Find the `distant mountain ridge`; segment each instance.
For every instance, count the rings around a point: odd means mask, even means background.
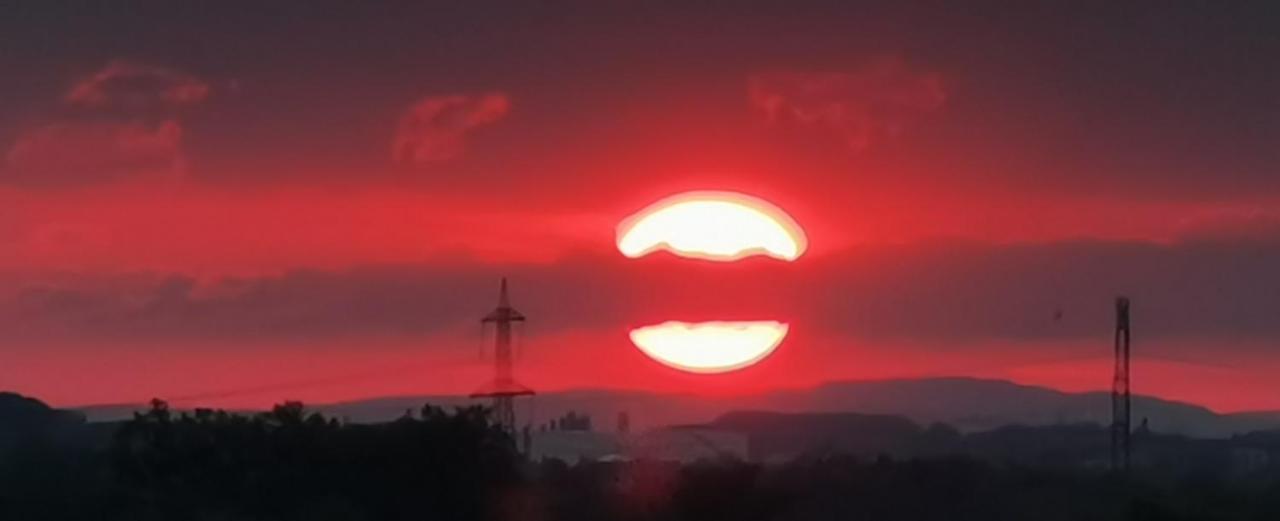
[[[1008,425],[1060,425],[1084,423],[1110,423],[1110,395],[1105,392],[1070,393],[1001,380],[949,377],[937,378],[830,382],[813,388],[775,391],[733,398],[615,390],[572,390],[543,393],[517,406],[518,421],[523,422],[536,413],[535,425],[572,410],[594,416],[597,430],[612,430],[619,413],[626,412],[634,429],[672,425],[708,423],[729,412],[746,410],[759,411],[819,413],[857,413],[867,415],[898,415],[924,426],[944,422],[964,432],[984,431]],[[1280,428],[1280,411],[1267,411],[1220,414],[1202,406],[1146,396],[1133,396],[1134,426],[1146,419],[1153,431],[1201,437],[1226,437],[1237,433]],[[376,398],[329,404],[308,404],[311,408],[332,416],[356,422],[388,421],[420,408],[426,403],[441,406],[467,405],[477,402],[461,396],[406,396]],[[127,418],[131,411],[146,406],[111,405],[79,408],[92,421],[108,421]]]
[[[0,392],[0,432],[36,431],[57,429],[67,425],[73,425],[86,422],[84,416],[77,412],[52,408],[37,399],[10,392]]]
[[[37,399],[10,392],[0,392],[0,455],[20,445],[25,441],[38,440],[45,442],[84,442],[84,434],[93,432],[94,428],[87,428],[85,417],[81,412],[52,408]]]

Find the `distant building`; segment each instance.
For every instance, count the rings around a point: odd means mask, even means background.
[[[570,411],[563,416],[550,420],[547,425],[540,428],[541,431],[593,431],[591,415],[580,414],[575,411]]]
[[[742,433],[699,427],[669,427],[648,431],[637,437],[628,446],[628,454],[634,458],[639,458],[686,463],[690,463],[701,460],[714,460],[729,459],[746,460],[748,456],[748,437]]]
[[[1230,459],[1232,472],[1238,474],[1246,474],[1256,472],[1267,468],[1271,462],[1270,454],[1265,450],[1259,448],[1249,447],[1234,447],[1230,449]]]
[[[618,412],[616,433],[623,437],[630,435],[630,415],[625,411]]]
[[[620,454],[622,447],[619,438],[611,433],[601,433],[584,430],[561,430],[549,429],[532,434],[531,446],[528,452],[531,459],[536,460],[557,459],[573,465],[581,461],[597,461],[608,456]]]
[[[581,430],[543,430],[533,435],[530,455],[534,460],[556,459],[571,463],[583,461],[618,461],[648,460],[683,463],[690,463],[701,460],[748,459],[748,440],[744,434],[699,427],[670,427],[651,430],[637,435],[629,435]]]

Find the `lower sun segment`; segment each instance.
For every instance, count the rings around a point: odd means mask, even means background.
[[[718,373],[731,371],[753,365],[771,354],[788,333],[788,325],[777,321],[720,321],[693,323],[669,321],[659,324],[633,329],[630,333],[631,341],[645,354],[659,362],[680,370],[698,373]]]

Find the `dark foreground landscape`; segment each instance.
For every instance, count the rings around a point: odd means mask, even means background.
[[[637,520],[866,519],[888,520],[999,519],[1069,520],[1148,519],[1280,519],[1280,432],[1259,432],[1210,441],[1139,431],[1133,471],[1127,478],[1106,468],[1107,430],[1092,424],[1005,428],[965,434],[941,423],[922,428],[900,417],[847,414],[730,413],[716,420],[716,427],[745,433],[751,444],[752,458],[706,458],[689,464],[630,457],[569,463],[553,459],[531,462],[516,450],[517,442],[491,424],[484,408],[444,409],[426,406],[394,422],[349,425],[289,402],[261,414],[238,414],[209,410],[177,413],[158,400],[149,411],[122,422],[86,423],[78,413],[50,409],[37,401],[6,393],[0,426],[0,520],[376,520],[431,519]],[[793,454],[784,461],[756,459],[760,452]]]

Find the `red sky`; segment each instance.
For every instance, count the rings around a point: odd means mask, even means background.
[[[1100,4],[1061,9],[949,9],[924,5],[800,2],[748,11],[732,4],[675,7],[549,6],[367,8],[329,3],[254,9],[157,4],[131,13],[68,12],[37,4],[1,8],[0,77],[0,143],[0,385],[62,405],[138,401],[161,395],[182,402],[256,407],[291,397],[324,402],[378,395],[469,391],[483,379],[478,320],[494,303],[498,277],[510,276],[515,304],[530,317],[519,373],[536,388],[614,387],[732,394],[835,380],[972,374],[1079,391],[1109,386],[1110,300],[1122,293],[1134,299],[1136,390],[1228,410],[1279,408],[1280,330],[1280,240],[1279,114],[1271,108],[1280,77],[1265,58],[1280,51],[1278,37],[1248,5],[1148,10]],[[694,189],[739,190],[779,204],[807,230],[811,249],[795,264],[758,259],[727,265],[657,256],[625,260],[612,248],[617,221],[663,196]],[[713,377],[683,375],[644,358],[626,339],[626,328],[666,319],[787,319],[793,332],[774,356],[744,371]]]

